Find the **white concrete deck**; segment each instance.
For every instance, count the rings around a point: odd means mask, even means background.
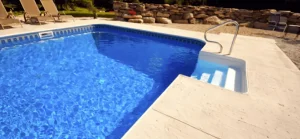
[[[263,138],[284,139],[295,139],[300,138],[300,72],[294,64],[290,60],[276,45],[274,40],[255,37],[242,36],[238,36],[235,47],[231,56],[237,58],[245,60],[247,65],[248,93],[242,94],[230,91],[187,77],[180,75],[177,78],[136,123],[126,134],[123,138],[134,139],[143,139],[152,138],[171,139],[175,138],[190,139],[248,139],[259,139]],[[24,25],[24,28],[17,27],[13,29],[0,30],[0,36],[4,36],[19,33],[25,33],[29,31],[37,31],[68,27],[80,25],[102,23],[153,31],[203,39],[203,33],[190,31],[137,24],[113,21],[98,20],[78,20],[74,22],[50,24],[40,26],[38,25]],[[228,52],[229,47],[232,35],[228,34],[219,34],[221,35],[210,34],[208,37],[218,40],[225,46],[224,52]],[[207,44],[202,51],[217,52],[218,46],[211,44]]]

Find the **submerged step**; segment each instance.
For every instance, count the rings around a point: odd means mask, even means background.
[[[224,73],[220,71],[216,70],[212,79],[212,80],[211,84],[219,86],[221,85]]]
[[[245,72],[246,66],[245,61],[238,59],[230,57],[216,55],[211,53],[203,52],[201,52],[195,69],[191,77],[199,80],[205,82],[233,91],[243,93],[247,92],[247,88],[246,71]]]

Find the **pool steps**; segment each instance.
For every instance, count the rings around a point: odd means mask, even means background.
[[[218,55],[206,52],[201,51],[199,55],[199,59],[200,61],[204,61],[209,63],[221,65],[228,68],[227,71],[222,71],[218,69],[218,67],[214,68],[210,67],[209,69],[205,70],[202,69],[207,67],[204,66],[206,65],[198,65],[195,67],[201,67],[198,69],[196,68],[194,72],[191,77],[197,79],[201,80],[200,81],[209,83],[209,82],[213,85],[219,86],[232,91],[240,93],[246,93],[248,90],[247,84],[246,67],[246,63],[244,60],[233,58],[231,57]],[[203,64],[203,62],[199,62],[196,64]],[[224,80],[225,77],[225,82]]]

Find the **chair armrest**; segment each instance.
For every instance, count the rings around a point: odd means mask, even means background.
[[[15,16],[13,14],[9,13],[8,14],[6,18],[15,19]]]
[[[282,25],[287,25],[287,22],[280,22],[277,24]]]
[[[11,10],[8,12],[7,18],[15,19],[15,17],[13,13],[13,9],[9,9]]]
[[[25,24],[27,21],[27,13],[25,11],[23,15],[24,20]]]

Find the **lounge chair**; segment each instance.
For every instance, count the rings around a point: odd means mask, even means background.
[[[297,34],[294,39],[296,40],[299,35],[300,37],[300,25],[288,25],[285,29],[284,31],[285,33],[283,37],[285,37],[288,32],[288,31],[290,28],[290,27],[294,28],[298,28],[298,30],[296,34]]]
[[[26,23],[28,20],[32,23],[33,23],[37,22],[41,24],[41,22],[45,22],[49,20],[53,20],[55,21],[53,17],[51,15],[45,16],[41,16],[43,15],[40,11],[35,1],[36,0],[20,0],[22,6],[25,12],[24,13],[24,19]]]
[[[4,28],[4,26],[14,24],[16,23],[21,25],[21,27],[23,27],[20,21],[20,20],[13,18],[15,17],[11,14],[8,14],[1,0],[0,1],[0,26],[3,30]]]
[[[74,17],[70,15],[65,15],[65,12],[64,14],[63,12],[64,15],[61,15],[58,10],[53,0],[40,0],[40,1],[42,4],[45,10],[45,14],[48,15],[50,15],[55,18],[56,16],[57,18],[57,20],[55,19],[57,21],[63,21],[63,19],[67,19],[68,18],[73,20],[74,22]]]

